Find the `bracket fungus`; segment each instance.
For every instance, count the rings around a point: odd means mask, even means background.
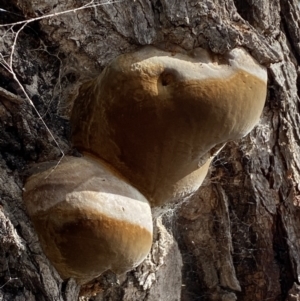
[[[84,283],[98,276],[104,271],[109,269],[119,274],[126,272],[141,263],[150,250],[152,242],[152,224],[151,211],[148,201],[117,172],[109,166],[96,158],[89,156],[79,158],[67,156],[52,172],[46,170],[35,174],[29,178],[25,186],[24,198],[26,207],[34,225],[45,253],[63,278],[73,277],[80,283]]]
[[[119,56],[104,70],[100,76],[82,87],[73,108],[71,120],[73,145],[81,151],[94,154],[113,166],[149,200],[152,206],[158,206],[191,193],[198,189],[208,170],[207,160],[214,155],[218,148],[228,141],[243,137],[257,124],[265,102],[267,75],[266,70],[262,67],[243,49],[235,49],[223,56],[213,55],[202,49],[196,49],[190,54],[173,54],[151,47],[146,47],[139,51]]]
[[[46,170],[30,177],[25,186],[24,199],[28,212],[32,219],[45,252],[63,278],[74,277],[80,284],[89,281],[108,269],[121,273],[130,270],[141,262],[150,251],[152,240],[152,222],[151,209],[188,195],[198,189],[206,175],[211,161],[220,148],[228,141],[244,137],[258,122],[266,99],[267,76],[266,69],[258,64],[244,49],[236,48],[221,57],[199,48],[189,53],[171,53],[148,46],[136,52],[119,56],[95,79],[82,85],[73,107],[71,118],[73,145],[84,154],[81,158],[67,157],[50,173]]]

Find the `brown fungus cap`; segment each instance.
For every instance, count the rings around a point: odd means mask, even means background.
[[[52,171],[48,170],[35,174],[28,179],[24,188],[24,200],[28,213],[32,220],[39,237],[40,242],[45,253],[60,274],[63,279],[74,277],[78,283],[84,283],[95,278],[105,271],[109,269],[119,274],[130,270],[142,262],[149,252],[152,244],[152,223],[151,210],[148,202],[141,194],[114,171],[100,161],[90,157],[79,158],[71,157],[65,157],[61,163]]]
[[[160,205],[191,193],[199,187],[208,170],[208,162],[219,147],[228,141],[244,137],[258,122],[266,99],[267,76],[266,70],[261,66],[243,49],[235,49],[223,56],[213,55],[202,49],[195,49],[191,54],[170,53],[151,47],[145,47],[137,52],[121,55],[105,68],[101,75],[94,80],[82,85],[74,105],[71,119],[73,145],[81,151],[91,153],[111,164],[116,169],[149,200],[152,206]]]

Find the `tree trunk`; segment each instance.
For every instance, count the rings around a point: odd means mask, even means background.
[[[22,29],[22,24],[1,26],[0,48],[1,52],[0,115],[0,300],[77,300],[79,295],[82,300],[162,301],[229,300],[300,300],[300,206],[300,149],[298,81],[300,53],[300,15],[297,0],[211,0],[195,1],[161,0],[111,1],[89,8],[77,9],[88,3],[82,0],[63,2],[54,0],[46,1],[13,0],[1,5],[0,18],[1,24],[11,24],[26,19],[31,21]],[[98,75],[109,62],[118,55],[132,51],[149,44],[172,50],[179,46],[187,51],[201,46],[220,55],[236,47],[246,48],[256,60],[268,68],[268,94],[264,111],[259,124],[250,134],[241,140],[228,143],[212,164],[209,175],[198,192],[188,200],[180,200],[163,217],[156,220],[154,240],[151,253],[139,267],[118,278],[109,271],[90,283],[80,288],[73,279],[63,281],[42,252],[36,235],[22,203],[22,187],[32,163],[49,161],[59,158],[63,153],[72,154],[69,136],[69,118],[73,100],[81,83]],[[10,55],[13,70],[21,86],[9,70]],[[24,96],[24,88],[30,99]],[[57,15],[68,10],[72,11]]]

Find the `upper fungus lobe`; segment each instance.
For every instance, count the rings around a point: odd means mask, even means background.
[[[266,69],[261,66],[243,49],[235,49],[224,56],[214,55],[203,49],[196,49],[189,54],[171,53],[151,47],[146,47],[136,52],[122,55],[113,61],[98,78],[82,87],[73,109],[71,120],[73,131],[73,145],[82,151],[95,154],[113,166],[140,191],[148,198],[152,206],[161,205],[190,193],[198,188],[207,172],[208,166],[203,166],[211,156],[210,150],[230,140],[237,139],[245,135],[257,124],[265,102],[267,77]]]

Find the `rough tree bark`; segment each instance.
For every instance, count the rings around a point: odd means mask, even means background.
[[[95,76],[117,55],[137,49],[141,46],[151,44],[170,49],[176,45],[188,50],[198,47],[204,47],[221,54],[237,46],[244,47],[262,64],[269,68],[268,96],[260,124],[243,140],[229,143],[216,159],[204,184],[194,196],[180,205],[181,201],[161,219],[156,222],[156,233],[151,253],[142,265],[118,279],[110,272],[80,289],[72,279],[63,282],[42,252],[38,240],[22,204],[22,188],[27,169],[34,163],[52,160],[61,156],[61,152],[33,108],[25,98],[21,88],[2,64],[0,68],[0,292],[0,300],[77,300],[80,293],[82,300],[148,300],[192,301],[199,300],[300,300],[300,159],[299,104],[300,14],[296,0],[185,0],[122,0],[117,3],[110,3],[43,19],[29,24],[18,35],[12,58],[14,71],[64,153],[72,153],[69,137],[69,115],[73,97],[81,83]],[[5,24],[77,8],[89,2],[81,0],[60,1],[54,0],[28,1],[11,0],[0,4],[0,23]],[[1,27],[0,48],[3,60],[8,60],[19,25]]]

